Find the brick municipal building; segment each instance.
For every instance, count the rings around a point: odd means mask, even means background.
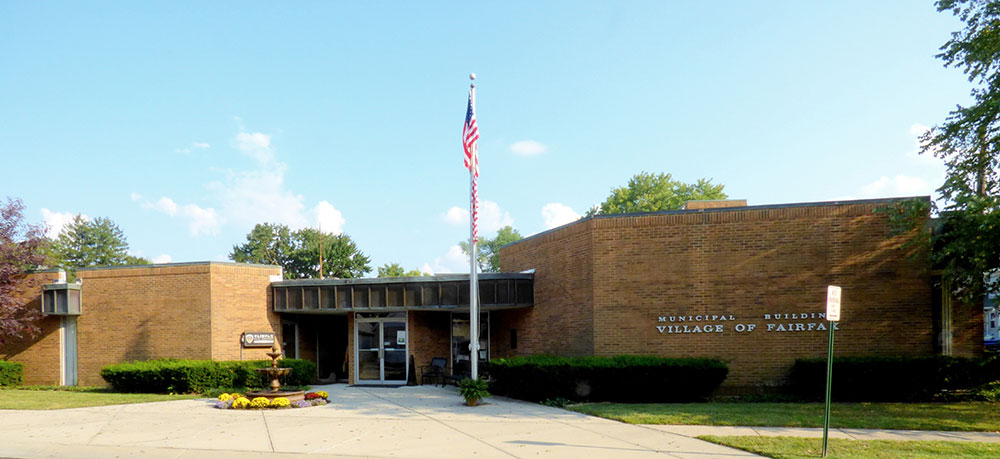
[[[501,272],[479,275],[481,360],[520,355],[614,356],[620,354],[719,358],[731,368],[722,389],[735,391],[781,386],[796,358],[825,356],[829,322],[824,318],[827,285],[843,287],[842,319],[837,326],[837,356],[980,355],[983,348],[983,309],[952,302],[936,283],[933,270],[909,242],[916,234],[891,236],[886,214],[875,211],[901,199],[890,199],[750,206],[744,201],[689,202],[685,210],[590,217],[524,239],[500,249]],[[361,279],[281,280],[281,267],[230,263],[205,262],[80,269],[77,283],[67,283],[57,271],[33,272],[32,306],[44,311],[39,337],[0,350],[0,358],[25,363],[24,384],[103,386],[99,370],[111,363],[159,358],[212,359],[218,360],[263,359],[273,340],[288,357],[308,359],[318,363],[317,380],[367,384],[399,384],[420,379],[419,368],[437,357],[447,359],[449,372],[469,371],[469,275]]]

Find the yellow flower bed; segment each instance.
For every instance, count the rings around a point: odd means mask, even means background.
[[[250,404],[250,400],[245,397],[238,397],[233,401],[232,408],[235,409],[243,409],[247,408]]]
[[[329,395],[328,392],[320,390],[316,392],[320,397],[324,399],[328,399]]]
[[[280,397],[272,400],[270,404],[270,408],[286,408],[290,407],[290,401],[286,398]]]
[[[229,401],[234,399],[233,395],[231,395],[227,393],[223,393],[218,396],[218,401],[225,402],[225,401]]]
[[[255,397],[250,403],[250,408],[259,409],[269,406],[270,402],[267,398],[263,397]]]

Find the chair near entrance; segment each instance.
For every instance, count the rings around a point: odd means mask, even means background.
[[[446,358],[440,357],[434,357],[429,365],[421,366],[421,385],[426,384],[429,378],[432,381],[439,381],[442,387],[448,383],[457,384],[460,380],[471,378],[471,366],[469,360],[462,360],[456,363],[450,372]],[[480,362],[479,369],[480,378],[487,378],[484,362]]]
[[[425,384],[429,378],[432,381],[439,380],[442,387],[446,384],[446,378],[450,377],[448,370],[447,359],[442,357],[435,357],[431,359],[430,364],[421,366],[421,385]]]

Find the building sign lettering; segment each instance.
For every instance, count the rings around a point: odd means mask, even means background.
[[[249,348],[254,347],[270,347],[275,344],[275,334],[270,332],[244,332],[241,340],[243,347]]]
[[[735,315],[730,313],[668,316],[657,316],[657,322],[656,329],[659,334],[721,334],[730,329],[740,334],[753,332],[759,328],[766,333],[828,331],[828,325],[824,321],[826,317],[825,313],[808,313],[801,312],[797,313],[766,313],[762,315],[763,324],[752,322],[742,322],[731,324],[720,322],[736,322]],[[837,322],[830,322],[835,330],[840,330]]]

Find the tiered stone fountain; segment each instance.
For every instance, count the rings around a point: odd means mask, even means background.
[[[277,360],[281,355],[275,344],[267,354],[272,360],[271,367],[259,368],[256,371],[267,376],[270,380],[270,391],[252,391],[247,393],[247,397],[251,399],[258,397],[264,397],[270,400],[281,397],[286,398],[291,402],[299,401],[304,399],[304,391],[280,391],[281,386],[279,378],[287,375],[291,372],[291,368],[279,368]]]

